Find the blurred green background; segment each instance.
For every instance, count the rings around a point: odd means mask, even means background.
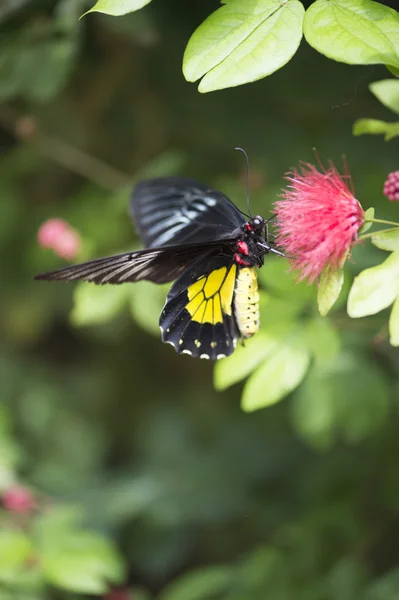
[[[240,408],[241,383],[221,393],[213,388],[213,364],[177,354],[160,340],[157,322],[167,289],[145,283],[114,288],[33,282],[33,274],[66,264],[36,242],[41,223],[52,217],[66,219],[82,238],[78,261],[140,247],[127,213],[131,186],[142,177],[184,174],[221,189],[245,210],[244,163],[234,146],[243,146],[250,155],[252,212],[268,216],[287,170],[301,160],[314,161],[314,146],[323,162],[331,159],[340,165],[344,153],[354,179],[356,194],[365,208],[375,205],[378,218],[394,218],[396,208],[381,195],[387,173],[398,168],[397,142],[385,143],[381,137],[351,137],[352,124],[358,117],[393,118],[368,91],[369,82],[388,76],[383,67],[357,68],[328,61],[304,44],[291,62],[271,78],[243,87],[201,96],[181,75],[182,54],[191,32],[219,3],[211,0],[186,3],[181,0],[155,1],[138,13],[119,18],[93,14],[78,20],[90,3],[79,0],[2,0],[0,7],[0,493],[5,495],[18,484],[33,495],[35,506],[19,513],[4,504],[0,514],[0,600],[62,600],[82,598],[88,593],[114,600],[393,600],[399,597],[398,351],[387,343],[387,311],[369,319],[349,321],[343,303],[328,319],[340,349],[310,373],[299,389],[276,405],[247,415]],[[387,255],[367,245],[356,249],[347,270],[352,274],[381,261]]]

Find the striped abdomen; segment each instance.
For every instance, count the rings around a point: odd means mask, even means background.
[[[254,268],[243,268],[238,270],[235,287],[234,304],[234,309],[236,321],[242,337],[250,337],[258,331],[259,327],[259,295],[257,278],[256,273]]]

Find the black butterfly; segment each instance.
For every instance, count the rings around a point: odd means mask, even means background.
[[[84,280],[98,284],[118,284],[143,280],[161,283],[176,280],[168,294],[159,322],[163,341],[172,344],[177,352],[214,360],[230,355],[234,350],[237,341],[252,336],[259,329],[259,295],[255,268],[263,265],[265,254],[272,252],[281,254],[268,243],[267,221],[259,216],[247,219],[225,195],[189,179],[172,177],[155,179],[139,183],[134,190],[131,203],[131,212],[146,249],[99,259],[38,275],[34,279],[55,280]]]

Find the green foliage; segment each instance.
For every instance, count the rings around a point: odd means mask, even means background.
[[[397,169],[395,154],[379,140],[351,138],[342,111],[330,107],[354,88],[352,69],[318,59],[314,51],[272,79],[236,92],[201,96],[175,75],[189,31],[194,31],[206,6],[156,2],[127,19],[77,18],[96,0],[12,1],[0,2],[0,189],[0,248],[2,255],[0,297],[0,600],[81,600],[90,596],[108,598],[112,589],[132,600],[177,600],[181,597],[226,600],[393,600],[397,593],[398,423],[396,404],[399,369],[397,350],[399,343],[399,299],[394,296],[388,329],[386,312],[353,321],[343,305],[353,278],[386,257],[381,250],[397,253],[397,232],[367,233],[373,243],[356,244],[346,265],[343,289],[326,319],[319,316],[315,286],[295,283],[284,260],[268,258],[259,273],[261,289],[261,331],[213,370],[217,391],[213,390],[211,364],[181,356],[159,341],[158,319],[169,287],[143,283],[110,288],[84,284],[42,284],[31,279],[35,273],[64,265],[63,260],[37,244],[37,229],[47,218],[66,218],[82,237],[81,261],[139,246],[127,213],[132,184],[142,178],[169,175],[190,176],[223,191],[245,211],[242,165],[231,148],[239,142],[250,150],[251,212],[269,216],[284,172],[315,145],[323,159],[346,151],[353,172],[357,197],[376,206],[376,214],[394,219],[397,205],[382,199],[382,180],[389,169]],[[395,86],[372,87],[385,106],[377,106],[373,95],[359,86],[350,110],[384,119],[386,107],[395,108]],[[18,483],[32,491],[36,505],[28,514],[6,509],[5,493]],[[239,409],[243,390],[247,409],[269,406],[250,414]],[[329,289],[323,298],[328,308],[335,295]],[[397,265],[385,271],[392,281]],[[321,85],[309,87],[309,75]]]
[[[399,15],[395,10],[370,0],[317,0],[307,10],[304,21],[304,34],[309,44],[324,55],[335,60],[351,64],[383,64],[399,69]]]
[[[204,600],[213,598],[216,596],[220,597],[225,591],[231,587],[232,579],[234,575],[234,569],[227,567],[210,567],[190,573],[189,573],[168,587],[158,600]]]
[[[387,122],[375,119],[359,119],[354,123],[353,130],[353,135],[372,134],[384,134],[386,142],[399,135],[399,122]],[[381,80],[370,84],[369,89],[382,104],[397,114],[399,113],[399,81],[390,79],[388,80]]]
[[[359,235],[360,236],[365,233],[371,228],[373,224],[373,220],[375,216],[375,210],[373,207],[369,207],[364,213],[364,217],[365,221],[361,228],[360,228],[358,233]]]
[[[348,313],[350,317],[357,318],[374,314],[388,307],[393,303],[399,292],[399,252],[393,252],[387,259],[377,266],[362,271],[355,279],[348,298]]]
[[[258,80],[273,73],[282,67],[293,57],[299,46],[303,33],[311,46],[329,58],[351,64],[384,64],[394,73],[399,71],[399,12],[371,0],[316,0],[306,12],[300,0],[290,0],[283,2],[276,0],[224,0],[221,7],[209,16],[195,31],[188,42],[183,59],[183,73],[187,81],[194,82],[201,78],[198,90],[203,93],[240,85]],[[136,11],[148,4],[151,0],[99,0],[87,13],[95,11],[117,16]],[[363,133],[385,133],[390,140],[391,132],[378,130],[377,124],[363,122],[356,127],[356,135]]]
[[[79,47],[80,29],[76,24],[79,12],[79,6],[82,2],[64,0],[57,5],[54,22],[50,23],[39,19],[19,30],[16,35],[0,38],[0,102],[22,96],[39,103],[47,102],[57,95],[67,81],[71,74]]]
[[[63,590],[89,594],[101,594],[109,590],[110,585],[122,582],[125,575],[122,560],[110,542],[98,534],[81,528],[76,511],[59,507],[36,517],[29,532],[25,533],[16,529],[5,529],[0,532],[0,590],[2,584],[17,594],[29,589],[40,591],[46,583]]]
[[[378,429],[385,420],[389,407],[389,391],[381,373],[376,367],[370,368],[365,361],[350,354],[342,354],[328,365],[315,364],[312,368],[302,387],[295,394],[293,405],[293,416],[294,424],[300,434],[305,440],[319,448],[324,449],[332,445],[336,436],[341,436],[350,443],[358,442],[367,437]],[[349,396],[350,402],[346,401]]]
[[[94,6],[84,14],[87,14],[93,12],[98,12],[103,13],[109,15],[118,16],[125,15],[128,13],[136,11],[140,9],[149,4],[151,0],[98,0]]]
[[[385,136],[385,140],[388,141],[399,135],[399,123],[390,123],[379,120],[373,119],[359,119],[354,123],[353,130],[353,134],[356,136],[367,134],[377,135],[382,134]]]
[[[378,248],[384,250],[393,252],[399,250],[399,227],[394,229],[387,230],[374,233],[371,238],[372,243]]]
[[[257,80],[274,72],[288,62],[299,46],[302,36],[303,5],[297,0],[290,0],[283,4],[278,0],[265,0],[261,2],[234,0],[228,0],[224,5],[204,21],[192,36],[186,48],[183,60],[183,72],[187,80],[192,82],[203,77],[199,87],[199,92],[206,92],[242,84]]]
[[[369,89],[380,102],[389,109],[399,115],[399,81],[392,79],[387,79],[371,83]]]
[[[32,547],[30,539],[23,533],[17,530],[9,530],[5,529],[0,532],[0,584],[13,585],[18,584],[26,568],[26,563],[32,553]]]
[[[72,324],[78,326],[92,325],[98,323],[103,323],[115,317],[128,302],[129,298],[129,286],[97,286],[93,284],[89,285],[83,281],[75,287],[74,294],[74,306],[70,316]]]

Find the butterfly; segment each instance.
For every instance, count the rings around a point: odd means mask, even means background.
[[[99,284],[117,284],[147,280],[159,284],[174,281],[159,320],[163,341],[172,345],[178,353],[214,360],[229,356],[234,350],[238,340],[243,341],[256,333],[259,327],[259,296],[256,268],[262,267],[265,255],[271,252],[281,254],[269,241],[268,222],[262,216],[247,217],[222,193],[188,178],[167,177],[143,181],[136,185],[131,200],[131,212],[145,249],[102,258],[37,275],[36,280],[82,280]]]

